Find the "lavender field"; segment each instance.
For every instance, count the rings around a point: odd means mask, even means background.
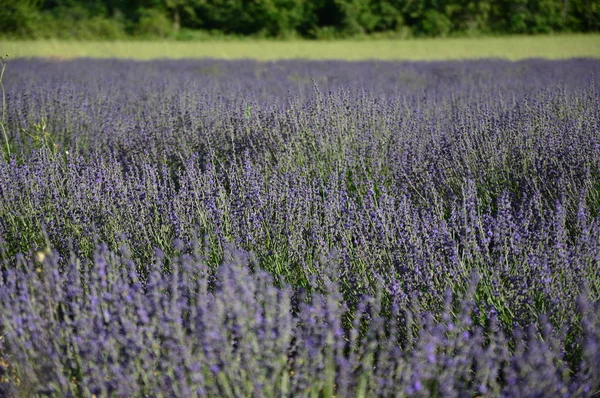
[[[63,62],[20,59],[9,61],[4,78],[6,101],[0,170],[0,396],[114,397],[591,397],[600,393],[600,60],[407,62],[278,61],[274,62],[197,60],[172,61],[76,60]]]

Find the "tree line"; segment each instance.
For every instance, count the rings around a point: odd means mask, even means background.
[[[376,35],[400,37],[424,37],[509,34],[533,34],[559,32],[600,32],[600,0],[329,0],[57,0],[0,0],[0,37],[27,38],[118,39],[127,37],[192,39],[207,36],[230,35],[283,38],[299,37],[321,39]]]

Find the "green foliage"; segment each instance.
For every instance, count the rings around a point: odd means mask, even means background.
[[[420,30],[424,35],[428,36],[443,37],[447,36],[450,32],[452,28],[452,23],[449,18],[445,15],[433,9],[428,9],[424,14],[421,20]]]
[[[0,0],[0,16],[1,36],[9,38],[32,39],[38,38],[117,39],[132,35],[145,38],[170,38],[190,40],[198,36],[189,32],[200,31],[229,35],[249,35],[257,37],[289,38],[300,37],[327,39],[396,33],[402,36],[471,36],[481,34],[533,34],[563,32],[600,32],[600,0],[410,0],[317,0],[308,2],[300,0],[94,0]]]
[[[25,0],[21,1],[7,0],[0,0],[0,28],[4,36],[23,38],[32,38],[39,20],[39,1],[35,0]]]
[[[64,18],[45,13],[39,17],[40,25],[36,29],[33,35],[35,39],[49,39],[53,38],[66,39],[91,40],[112,40],[127,38],[123,22],[115,19],[109,19],[98,16],[82,19],[78,19],[71,16]]]
[[[171,31],[171,23],[165,14],[159,10],[155,9],[143,9],[140,13],[140,17],[136,27],[135,34],[141,37],[158,38],[164,38],[168,36]]]
[[[365,34],[363,33],[372,32],[377,25],[379,17],[374,13],[370,5],[370,0],[335,0],[336,5],[340,9],[343,16],[342,21],[342,28],[344,32],[351,36]]]
[[[212,30],[219,30],[229,34],[249,34],[274,37],[284,37],[292,35],[297,31],[305,16],[305,5],[303,1],[297,0],[260,0],[249,2],[230,0],[204,1],[197,14],[202,15],[202,28]]]
[[[31,133],[24,129],[20,132],[25,136],[29,138],[29,145],[23,148],[28,153],[34,150],[44,149],[48,151],[49,154],[53,156],[57,153],[59,146],[53,135],[48,129],[46,118],[44,118],[38,123],[33,123],[33,128]]]
[[[492,2],[486,1],[478,1],[462,0],[446,6],[446,13],[453,24],[452,30],[462,32],[468,35],[473,35],[479,33],[487,33],[490,31],[490,27],[489,23],[492,9]]]
[[[9,0],[0,0],[0,24],[3,36],[11,38],[37,39],[52,38],[93,40],[98,39],[112,40],[126,37],[125,30],[125,22],[122,17],[117,16],[110,18],[105,14],[104,8],[99,6],[92,2],[88,5],[72,1],[57,1],[55,7],[49,9],[44,6],[45,2],[40,0],[15,1]]]

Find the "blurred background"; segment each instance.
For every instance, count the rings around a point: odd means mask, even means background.
[[[159,39],[196,40],[224,37],[335,39],[372,36],[386,38],[435,37],[466,37],[517,34],[579,33],[600,31],[600,0],[372,0],[251,0],[0,0],[0,39],[64,39],[87,40]]]

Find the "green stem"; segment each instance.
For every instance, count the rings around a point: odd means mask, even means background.
[[[0,57],[0,87],[2,94],[2,115],[0,121],[0,127],[1,125],[6,147],[7,153],[7,157],[10,158],[11,153],[10,146],[5,126],[4,121],[5,123],[6,104],[5,91],[3,83],[3,77],[6,67],[6,63],[2,57]]]

